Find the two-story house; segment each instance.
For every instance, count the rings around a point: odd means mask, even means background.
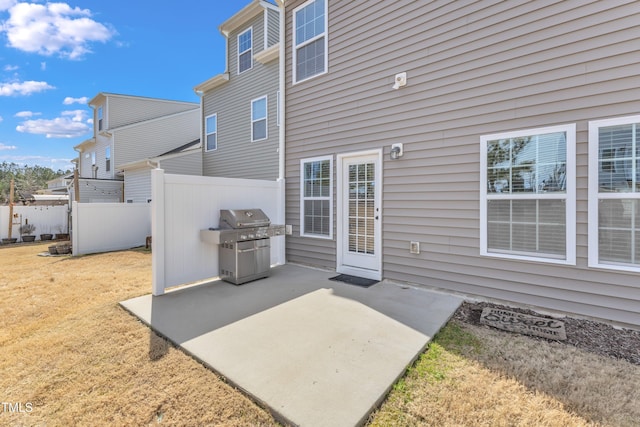
[[[106,93],[100,93],[88,102],[93,111],[94,136],[73,148],[79,153],[78,162],[78,182],[73,186],[74,200],[82,202],[148,202],[151,193],[149,175],[149,170],[157,164],[158,156],[168,153],[175,154],[174,150],[199,143],[200,128],[200,109],[197,103]],[[172,173],[201,174],[201,155],[198,149],[198,153],[188,152],[189,160],[187,166],[175,168],[168,171]],[[140,173],[139,162],[144,162],[146,172]],[[80,193],[75,196],[76,189]]]
[[[281,0],[286,10],[286,222],[293,225],[293,235],[287,237],[287,260],[333,269],[354,275],[441,288],[451,291],[612,320],[624,324],[640,325],[640,46],[638,42],[639,2],[619,0],[600,2],[508,0],[504,1],[450,2],[335,0]]]
[[[226,41],[226,70],[193,88],[201,98],[202,128],[203,176],[275,180],[280,177],[279,56],[279,9],[273,4],[263,0],[254,0],[218,27]]]

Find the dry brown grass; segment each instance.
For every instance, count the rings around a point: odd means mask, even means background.
[[[117,305],[119,301],[148,293],[151,287],[150,254],[139,251],[128,251],[75,258],[37,257],[36,253],[46,251],[46,245],[32,245],[0,249],[0,305],[2,313],[0,320],[0,386],[2,402],[32,404],[34,409],[29,413],[12,413],[0,410],[0,425],[146,425],[160,423],[164,425],[275,425],[269,415],[204,367],[154,334]]]
[[[599,426],[640,426],[640,366],[596,355],[562,344],[534,340],[527,337],[451,321],[440,333],[403,379],[397,383],[380,410],[371,417],[370,426]]]
[[[136,250],[74,258],[64,257],[38,257],[37,253],[47,251],[44,244],[0,249],[0,398],[2,402],[33,404],[31,413],[10,413],[0,408],[0,425],[198,425],[251,426],[276,424],[270,415],[196,361],[157,336],[116,304],[120,301],[151,292],[150,253]],[[394,389],[380,410],[371,416],[371,425],[380,426],[583,426],[591,425],[626,426],[640,425],[640,367],[585,353],[572,347],[543,343],[497,331],[457,324],[452,321]]]

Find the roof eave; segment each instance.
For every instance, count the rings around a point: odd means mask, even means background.
[[[193,89],[196,93],[200,92],[203,93],[211,90],[215,88],[220,86],[229,81],[230,76],[229,73],[223,73],[213,77],[206,81],[194,87]]]

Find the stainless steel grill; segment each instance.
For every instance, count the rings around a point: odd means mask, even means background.
[[[285,235],[285,225],[271,225],[270,220],[261,209],[242,209],[240,210],[220,210],[219,248],[219,267],[221,279],[238,285],[254,280],[270,276],[270,237]]]

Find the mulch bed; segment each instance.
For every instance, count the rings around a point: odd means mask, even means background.
[[[640,365],[640,330],[634,330],[614,327],[610,325],[590,320],[567,317],[557,319],[564,322],[568,340],[555,342],[571,345],[592,353],[627,361],[633,364]],[[497,308],[540,317],[551,318],[531,310],[506,306],[485,302],[474,303],[464,302],[452,317],[459,321],[477,326],[490,327],[480,324],[480,315],[485,307]],[[531,339],[543,340],[548,341],[548,339],[530,336]]]

